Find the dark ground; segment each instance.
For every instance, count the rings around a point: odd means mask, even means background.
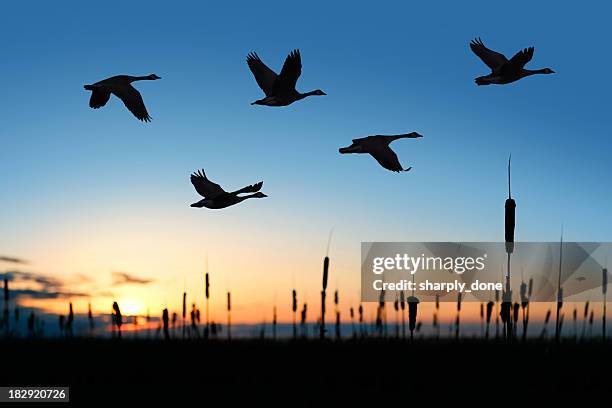
[[[225,406],[234,406],[233,402],[242,402],[250,406],[339,406],[373,404],[407,405],[416,401],[430,402],[434,406],[443,401],[454,401],[457,406],[516,402],[528,406],[535,401],[592,401],[603,398],[607,400],[612,395],[612,382],[607,374],[612,366],[612,345],[599,342],[553,344],[549,343],[508,344],[491,342],[422,340],[414,343],[384,340],[336,342],[274,342],[268,341],[193,342],[91,340],[55,341],[0,340],[0,386],[69,385],[71,402],[90,407],[93,402],[102,402],[107,406],[129,401],[177,401],[173,406],[210,406],[210,402],[217,401]]]

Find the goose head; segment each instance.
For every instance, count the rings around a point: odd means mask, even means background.
[[[339,149],[339,153],[343,154],[356,153],[362,153],[363,151],[363,147],[361,144],[353,142],[350,146],[341,148]]]
[[[161,77],[160,77],[155,74],[151,74],[147,76],[148,79],[153,80],[161,79]]]
[[[549,68],[544,68],[542,71],[543,74],[553,74],[556,72]]]
[[[312,95],[316,95],[321,96],[327,95],[326,93],[319,89],[318,89],[314,91],[313,90]]]
[[[263,198],[268,197],[267,195],[261,192],[257,192],[255,193],[250,197],[257,198]]]

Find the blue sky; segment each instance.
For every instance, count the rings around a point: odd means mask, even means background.
[[[609,82],[604,75],[612,59],[608,51],[610,6],[603,3],[515,2],[510,9],[487,2],[345,3],[311,1],[298,6],[285,2],[227,2],[145,3],[24,2],[5,4],[0,17],[1,140],[0,159],[0,252],[33,260],[34,266],[58,274],[71,268],[71,247],[94,235],[129,236],[121,248],[90,259],[92,270],[139,268],[143,264],[120,261],[132,241],[146,240],[142,253],[172,244],[215,254],[230,246],[237,252],[256,247],[296,262],[303,253],[319,268],[330,227],[334,227],[334,246],[342,279],[357,283],[360,241],[503,240],[503,204],[506,197],[506,159],[513,154],[513,192],[517,202],[517,241],[556,240],[563,222],[568,241],[610,241],[612,237],[610,174]],[[262,96],[244,60],[248,52],[255,51],[273,70],[279,70],[288,52],[299,47],[304,65],[298,90],[323,89],[329,96],[309,98],[282,109],[249,105]],[[531,77],[507,86],[477,87],[472,80],[489,70],[468,48],[470,39],[480,36],[488,47],[510,56],[523,47],[535,45],[535,55],[528,68],[554,68],[556,75]],[[137,83],[154,121],[140,124],[115,97],[100,111],[90,110],[84,85],[117,74],[145,75],[153,72],[162,77],[161,81]],[[215,213],[187,206],[198,198],[189,181],[189,173],[203,167],[211,179],[231,189],[262,180],[268,197]],[[337,149],[359,136],[412,131],[424,134],[424,139],[396,141],[393,146],[404,166],[414,166],[410,173],[397,174],[385,171],[369,156],[339,155]],[[234,270],[244,265],[228,251],[217,257],[218,266]],[[267,260],[249,259],[259,270]],[[49,246],[64,256],[51,256]]]

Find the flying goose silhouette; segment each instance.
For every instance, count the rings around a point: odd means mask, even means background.
[[[395,152],[388,145],[395,140],[405,138],[419,138],[424,136],[414,132],[408,134],[392,135],[374,135],[352,140],[352,145],[347,147],[338,149],[341,154],[358,153],[368,153],[377,160],[378,163],[384,168],[395,172],[408,171],[413,167],[408,167],[407,169],[403,169]]]
[[[486,47],[480,38],[471,41],[470,46],[471,50],[491,69],[491,74],[475,78],[476,85],[503,84],[511,83],[528,76],[536,74],[551,74],[555,73],[552,69],[548,68],[534,70],[524,69],[524,66],[532,59],[534,52],[534,47],[529,47],[518,52],[509,60],[502,54],[494,51]]]
[[[297,81],[301,74],[301,70],[302,66],[301,61],[300,51],[296,49],[290,53],[286,59],[279,75],[277,74],[264,64],[256,53],[250,53],[247,57],[247,63],[259,86],[264,92],[266,97],[250,104],[252,105],[281,106],[285,106],[309,96],[314,95],[327,95],[319,89],[302,94],[295,89]]]
[[[145,122],[150,122],[151,118],[148,113],[141,95],[130,83],[141,80],[156,80],[161,78],[155,74],[151,74],[146,76],[139,76],[119,75],[108,78],[90,85],[84,85],[85,90],[93,91],[88,105],[95,110],[105,105],[109,100],[111,93],[122,100],[127,109],[138,119]]]
[[[222,209],[239,203],[249,198],[263,198],[268,196],[259,191],[262,187],[263,181],[242,188],[232,192],[227,192],[219,185],[209,180],[206,176],[204,170],[199,170],[192,174],[190,178],[192,183],[196,190],[204,199],[190,205],[190,206],[199,208],[204,207],[211,209]],[[250,195],[238,196],[244,193],[255,193]]]

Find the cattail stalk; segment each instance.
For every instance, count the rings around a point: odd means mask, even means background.
[[[228,328],[228,332],[227,336],[228,340],[231,340],[231,295],[229,291],[227,293],[227,316]]]
[[[170,337],[169,334],[169,316],[168,309],[164,307],[162,314],[163,329],[164,337],[165,340],[168,341]]]
[[[584,340],[586,332],[586,326],[588,318],[589,308],[589,302],[588,300],[585,304],[584,308],[583,317],[583,324],[581,336],[581,339]]]
[[[186,292],[183,293],[182,308],[182,336],[183,340],[185,339],[186,323]]]
[[[205,287],[206,309],[206,323],[205,338],[208,338],[210,331],[210,306],[209,302],[210,294],[210,287],[209,274],[210,273],[206,272],[205,277]]]
[[[272,322],[273,328],[273,339],[276,340],[277,332],[277,309],[275,305],[273,308],[273,318]]]
[[[507,255],[507,265],[506,286],[505,295],[503,300],[506,305],[502,304],[502,320],[505,324],[504,328],[507,341],[512,337],[512,322],[510,316],[512,305],[511,278],[511,269],[510,267],[511,255],[514,249],[515,223],[515,218],[516,202],[511,196],[511,154],[508,161],[508,197],[505,202],[505,247]]]
[[[457,312],[455,330],[456,330],[455,335],[457,341],[459,340],[460,332],[460,321],[461,301],[461,294],[459,291],[457,301]]]
[[[297,307],[297,296],[296,291],[294,288],[292,291],[292,306],[293,326],[293,338],[296,339],[297,337],[296,317]]]
[[[320,331],[319,335],[320,339],[325,339],[325,311],[326,295],[326,291],[328,279],[329,263],[330,261],[328,256],[324,257],[323,274],[322,284],[321,299],[321,318]]]
[[[338,341],[341,337],[340,317],[339,304],[339,297],[338,290],[335,290],[334,295],[334,301],[336,318],[335,331],[335,336]]]
[[[406,332],[405,331],[405,302],[404,293],[402,290],[400,293],[400,301],[401,315],[402,323],[401,321],[402,327],[402,339],[405,339]]]
[[[489,301],[486,306],[486,324],[485,339],[489,339],[489,329],[494,303],[495,302]]]
[[[121,339],[122,314],[121,313],[118,303],[115,301],[112,306],[114,312],[113,315],[113,321],[117,328],[118,338]]]
[[[417,311],[418,307],[419,299],[414,296],[411,296],[407,298],[409,313],[408,311],[409,317],[409,322],[410,338],[412,342],[414,339],[414,330],[416,326],[417,316]]]

